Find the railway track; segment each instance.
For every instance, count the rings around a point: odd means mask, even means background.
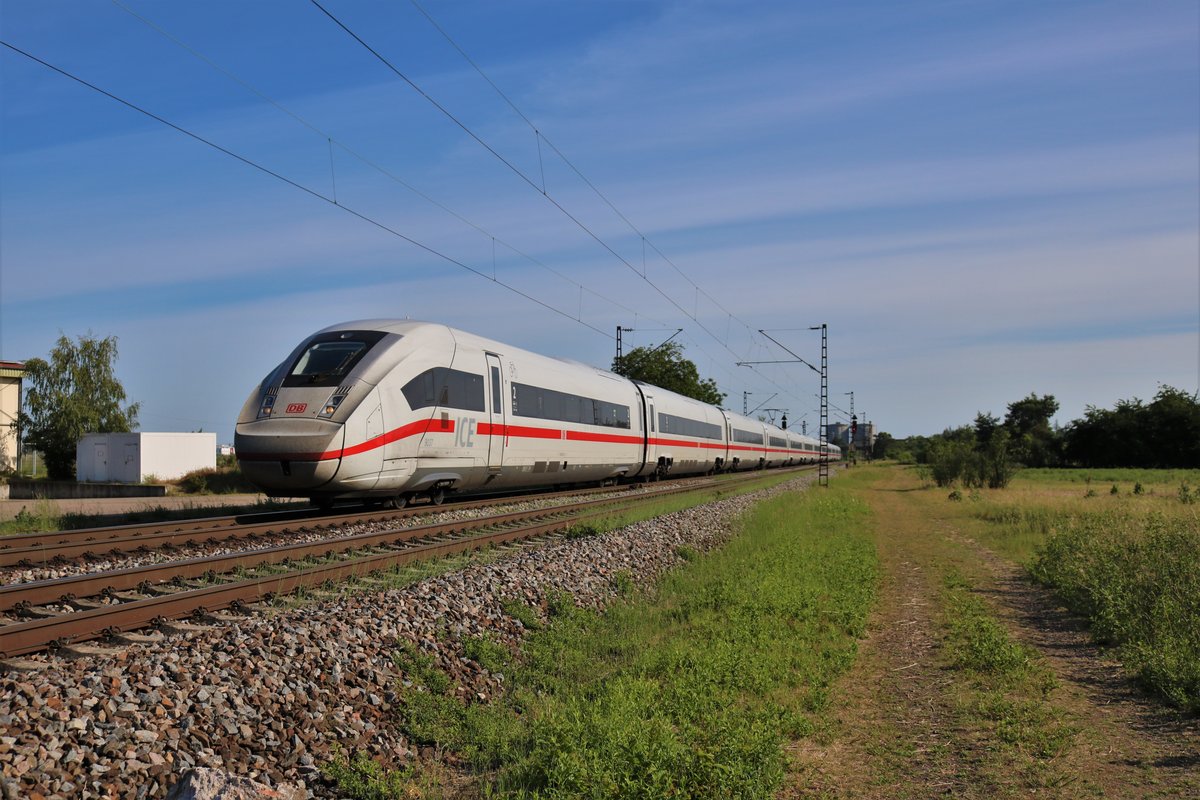
[[[365,523],[394,522],[432,514],[459,506],[472,509],[514,503],[530,495],[505,495],[488,498],[464,498],[461,503],[417,506],[395,510],[373,509],[343,513],[304,511],[209,517],[175,521],[17,534],[0,538],[0,568],[46,566],[82,558],[135,552],[186,545],[214,544],[234,540],[252,540],[264,536],[311,530],[316,527],[333,528]],[[539,499],[628,491],[627,485],[584,488],[534,495]]]
[[[659,500],[665,496],[734,487],[763,478],[762,472],[732,479],[699,481],[527,511],[505,513],[473,519],[370,532],[204,557],[0,587],[0,623],[0,658],[14,658],[47,649],[58,649],[98,638],[110,638],[148,626],[162,626],[170,620],[207,615],[227,609],[243,610],[265,599],[418,561],[562,532],[584,520],[609,514],[618,506],[631,507]],[[390,519],[405,519],[421,512],[415,509],[386,513]],[[117,536],[99,541],[109,542],[129,538]]]

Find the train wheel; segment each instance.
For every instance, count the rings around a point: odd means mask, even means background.
[[[402,509],[408,505],[408,495],[400,494],[390,498],[389,498],[385,506],[396,509]]]
[[[429,497],[431,504],[436,505],[442,505],[445,498],[445,494],[444,490],[439,488],[430,492]]]

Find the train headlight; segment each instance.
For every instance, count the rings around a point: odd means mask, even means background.
[[[270,417],[273,413],[273,408],[276,398],[275,394],[268,394],[263,399],[258,416],[258,418]]]
[[[346,394],[334,394],[329,399],[322,409],[318,416],[322,418],[331,418],[345,398]]]

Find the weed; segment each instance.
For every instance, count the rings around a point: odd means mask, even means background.
[[[1095,490],[1089,488],[1084,495],[1085,498],[1093,498],[1098,496]]]
[[[601,528],[595,525],[586,523],[574,523],[563,534],[566,539],[577,539],[595,536],[603,532]]]
[[[521,623],[526,630],[536,630],[541,628],[542,624],[535,610],[524,603],[517,600],[506,600],[501,602],[501,608],[504,613]]]
[[[512,663],[512,655],[508,648],[491,637],[485,635],[476,637],[472,636],[463,638],[462,642],[464,653],[467,657],[494,674],[505,672]]]
[[[611,581],[611,585],[618,595],[625,597],[629,597],[634,592],[634,586],[632,574],[627,570],[621,570],[614,575]]]
[[[577,610],[577,608],[574,598],[570,593],[563,591],[557,591],[549,594],[547,598],[547,614],[551,619],[560,618],[571,618]]]
[[[948,630],[946,649],[949,658],[954,667],[1009,680],[1021,679],[1030,674],[1033,668],[1034,652],[1026,646],[1011,640],[1006,630],[990,616],[984,602],[969,591],[964,579],[952,572],[944,581]]]
[[[337,784],[340,795],[357,800],[390,800],[394,798],[411,797],[412,780],[408,770],[387,771],[365,753],[356,753],[351,757],[335,746],[333,758],[321,766],[323,776]]]
[[[1049,759],[1062,754],[1071,744],[1079,728],[1066,722],[1062,712],[1037,699],[1013,698],[1003,691],[987,690],[977,696],[970,710],[974,716],[995,723],[998,738],[1006,744],[1031,752],[1038,758]]]
[[[1142,484],[1140,481],[1135,483],[1132,492],[1135,495],[1141,495],[1145,492]]]
[[[700,552],[694,548],[686,545],[681,545],[674,548],[675,555],[683,561],[688,562],[696,560],[700,556]]]
[[[1181,502],[1186,505],[1191,505],[1200,500],[1200,489],[1196,490],[1191,489],[1187,482],[1184,482],[1179,485],[1178,496]]]
[[[960,490],[955,489],[948,495],[948,499],[955,502],[959,502],[963,500],[963,496]]]
[[[209,468],[192,471],[180,478],[175,482],[180,491],[190,494],[219,494],[257,492],[258,488],[248,482],[242,475],[239,469],[234,467],[217,469]]]
[[[1114,483],[1111,487],[1109,494],[1113,496],[1119,495],[1119,487]]]
[[[34,501],[34,506],[32,512],[25,506],[12,518],[0,523],[0,533],[23,533],[62,530],[62,518],[53,502],[49,500],[39,498]]]

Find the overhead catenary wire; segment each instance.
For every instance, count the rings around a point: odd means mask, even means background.
[[[162,117],[140,106],[40,58],[4,40],[0,40],[0,44],[16,53],[84,86],[219,152],[347,213],[419,248],[449,263],[492,282],[542,307],[611,339],[613,335],[518,289],[432,247],[358,211],[288,177]]]
[[[309,1],[346,34],[478,144],[497,159],[524,183],[542,196],[604,249],[652,288],[663,298],[737,359],[738,354],[699,319],[698,311],[690,312],[617,251],[606,241],[561,203],[541,185],[503,155],[412,79],[317,0]],[[540,141],[545,141],[599,197],[641,237],[641,232],[547,139],[537,129],[518,108],[517,113],[533,128]],[[698,296],[703,290],[689,278],[651,242],[646,242],[654,250],[696,289]],[[737,320],[753,338],[754,329],[739,319],[704,292],[705,296],[731,318]],[[753,370],[764,380],[798,400],[793,394],[758,370]],[[514,109],[515,104],[484,76]],[[467,57],[468,62],[482,74],[482,70]],[[461,48],[451,40],[455,48],[465,55]],[[451,38],[435,24],[446,38]],[[428,19],[428,13],[421,9]]]
[[[718,301],[705,291],[680,269],[675,263],[659,250],[631,220],[540,130],[482,69],[417,0],[409,1],[467,62],[493,89],[526,124],[540,140],[545,142],[588,188],[608,206],[628,227],[657,253],[687,281],[722,311],[733,316]]]
[[[333,145],[337,147],[363,164],[491,240],[493,248],[493,281],[496,275],[494,246],[499,244],[523,259],[547,271],[568,283],[628,313],[638,313],[620,302],[586,286],[492,233],[332,135],[204,54],[150,19],[125,5],[119,0],[110,0],[115,6],[219,73],[242,87],[313,133],[328,141],[330,149],[330,166],[333,203],[337,204],[336,174],[333,168]]]
[[[332,145],[336,145],[354,158],[491,240],[493,249],[492,276],[476,272],[524,296],[528,295],[496,280],[494,247],[497,243],[573,286],[635,316],[639,313],[620,302],[582,284],[490,232],[419,189],[320,128],[145,17],[116,0],[111,0],[114,5],[316,134],[327,139],[331,148],[331,183],[333,188],[332,203],[337,205],[336,180],[332,158]],[[642,272],[638,270],[545,191],[544,171],[540,193],[578,226],[647,283],[732,355],[737,356],[728,343],[728,329],[724,342],[700,322],[698,310],[691,314],[647,277],[645,265],[645,246],[649,246],[695,288],[697,301],[701,293],[725,313],[729,321],[736,320],[752,337],[754,332],[748,325],[724,308],[685,274],[652,242],[551,142],[547,140],[524,114],[422,7],[414,3],[418,9],[461,55],[531,128],[540,141],[545,140],[558,156],[642,239],[643,255]],[[538,189],[534,182],[434,99],[317,2],[312,3],[416,91],[532,187]],[[795,399],[794,394],[758,370],[753,370],[764,380]],[[582,296],[576,318],[556,308],[557,313],[582,323]],[[711,355],[698,341],[689,337],[696,348],[713,360]],[[733,382],[732,372],[722,370]]]

